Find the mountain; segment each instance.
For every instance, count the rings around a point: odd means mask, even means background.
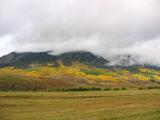
[[[111,58],[109,64],[108,62],[108,66],[110,66],[114,68],[121,68],[131,70],[135,70],[139,68],[140,67],[148,68],[151,69],[160,70],[160,67],[159,66],[147,63],[141,61],[140,57],[132,55],[126,54],[122,55],[118,55]]]
[[[102,57],[95,55],[92,53],[84,51],[69,52],[60,54],[61,55],[54,55],[48,54],[51,52],[49,51],[46,52],[28,52],[20,53],[14,52],[10,53],[7,55],[0,57],[0,67],[8,67],[10,66],[24,68],[29,67],[29,65],[34,64],[44,64],[51,63],[55,65],[59,65],[57,64],[62,63],[66,66],[69,66],[73,64],[71,63],[77,62],[88,65],[98,67],[104,67],[106,63],[110,62]]]
[[[137,56],[125,55],[119,55],[115,56],[109,60],[106,59],[100,56],[87,51],[76,51],[68,52],[57,55],[52,55],[51,52],[53,51],[47,51],[45,52],[24,52],[20,53],[16,52],[12,52],[8,54],[1,57],[0,58],[0,67],[10,67],[27,68],[31,66],[29,65],[45,65],[49,63],[53,65],[54,66],[58,66],[61,64],[65,65],[66,66],[70,66],[74,63],[78,63],[99,68],[105,68],[124,69],[128,69],[132,70],[132,69],[136,70],[138,67],[142,67],[160,70],[160,67],[158,66],[153,65],[149,64],[143,64],[139,62],[139,58]]]
[[[57,55],[57,60],[59,61],[63,61],[61,62],[65,65],[70,65],[73,63],[71,62],[76,62],[76,61],[81,63],[84,64],[97,67],[104,67],[106,63],[110,62],[109,61],[100,56],[96,55],[95,55],[92,53],[84,51],[79,51],[77,52],[69,52],[61,54],[58,56]]]
[[[137,56],[125,55],[116,55],[118,56],[114,56],[111,61],[113,61],[109,64],[113,66],[115,65],[118,66],[125,66],[123,67],[128,66],[133,66],[140,65],[138,61],[139,58]]]
[[[35,53],[31,52],[19,53],[14,52],[10,53],[7,55],[1,57],[0,60],[0,67],[6,67],[10,66],[19,67],[27,67],[31,64],[42,64],[54,61],[56,61],[56,56],[50,55],[49,56],[48,52],[41,52]]]
[[[44,52],[26,52],[22,53],[12,52],[7,55],[0,57],[0,90],[50,90],[62,88],[73,88],[82,87],[86,88],[87,87],[116,88],[152,88],[160,88],[160,75],[158,67],[147,64],[143,65],[138,64],[137,58],[129,55],[125,56],[117,56],[116,59],[110,61],[105,59],[102,57],[86,51],[82,51],[68,52],[57,55],[52,55],[50,51]]]

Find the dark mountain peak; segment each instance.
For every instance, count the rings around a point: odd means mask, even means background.
[[[66,52],[59,55],[59,57],[65,57],[66,56],[76,58],[85,57],[88,58],[86,57],[90,58],[89,57],[99,58],[103,58],[101,56],[97,55],[94,54],[88,51],[74,51],[70,52]]]
[[[8,54],[3,56],[0,58],[0,62],[1,64],[6,63],[10,63],[11,61],[15,61],[17,58],[18,54],[16,52],[12,52]]]
[[[104,58],[87,51],[76,51],[63,53],[59,55],[52,55],[48,53],[50,53],[53,51],[46,51],[44,52],[23,52],[19,53],[17,52],[13,52],[0,58],[0,67],[10,66],[19,67],[27,67],[31,64],[39,64],[54,63],[58,64],[56,63],[62,62],[65,66],[71,65],[75,62],[79,62],[79,63],[93,66],[98,67],[104,67],[107,62],[109,62],[108,60],[104,59]]]
[[[108,60],[104,59],[105,58],[99,56],[87,51],[72,51],[74,52],[69,52],[63,53],[58,56],[58,60],[62,61],[65,65],[69,65],[73,63],[71,62],[75,62],[77,61],[81,63],[94,66],[99,67],[104,67],[105,65],[105,63],[109,62]]]
[[[95,57],[95,55],[87,51],[74,51],[70,52],[66,52],[59,55],[59,58],[68,57],[74,58],[75,59],[79,59],[81,57]]]
[[[30,65],[31,64],[37,63],[42,64],[49,62],[53,62],[51,61],[56,60],[56,57],[52,55],[49,55],[48,52],[18,52],[20,53],[16,52],[12,52],[0,58],[0,67],[10,66],[19,67],[26,67]]]

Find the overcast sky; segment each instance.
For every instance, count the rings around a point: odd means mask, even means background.
[[[119,54],[129,54],[140,57],[141,62],[146,62],[160,65],[160,0],[0,0],[0,56],[8,53],[12,51],[41,51],[52,50],[57,53],[65,52],[75,50],[87,50],[103,56],[107,58]]]

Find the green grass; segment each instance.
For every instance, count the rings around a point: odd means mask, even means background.
[[[75,92],[0,92],[0,120],[160,120],[160,90],[127,90],[123,91],[121,90],[119,91],[109,91]]]

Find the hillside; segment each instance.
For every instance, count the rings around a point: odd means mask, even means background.
[[[109,61],[99,56],[93,54],[89,52],[84,52],[73,52],[65,53],[58,55],[51,55],[47,52],[35,53],[16,53],[14,52],[0,58],[0,90],[49,90],[75,88],[85,88],[117,89],[121,89],[123,88],[128,89],[132,88],[139,89],[143,89],[147,88],[151,89],[160,87],[160,74],[159,69],[155,69],[150,67],[140,66],[134,65],[136,66],[108,66],[105,64],[110,62]]]
[[[84,65],[78,64],[74,64],[71,66],[64,66],[54,67],[50,65],[40,66],[35,66],[31,68],[26,69],[22,69],[10,67],[1,68],[0,71],[0,89],[3,90],[45,90],[61,88],[68,88],[85,87],[83,88],[90,87],[111,88],[151,88],[155,87],[159,88],[160,84],[160,74],[158,70],[149,69],[145,68],[138,68],[138,71],[135,72],[123,69],[119,70],[101,69],[103,68],[89,67]]]

